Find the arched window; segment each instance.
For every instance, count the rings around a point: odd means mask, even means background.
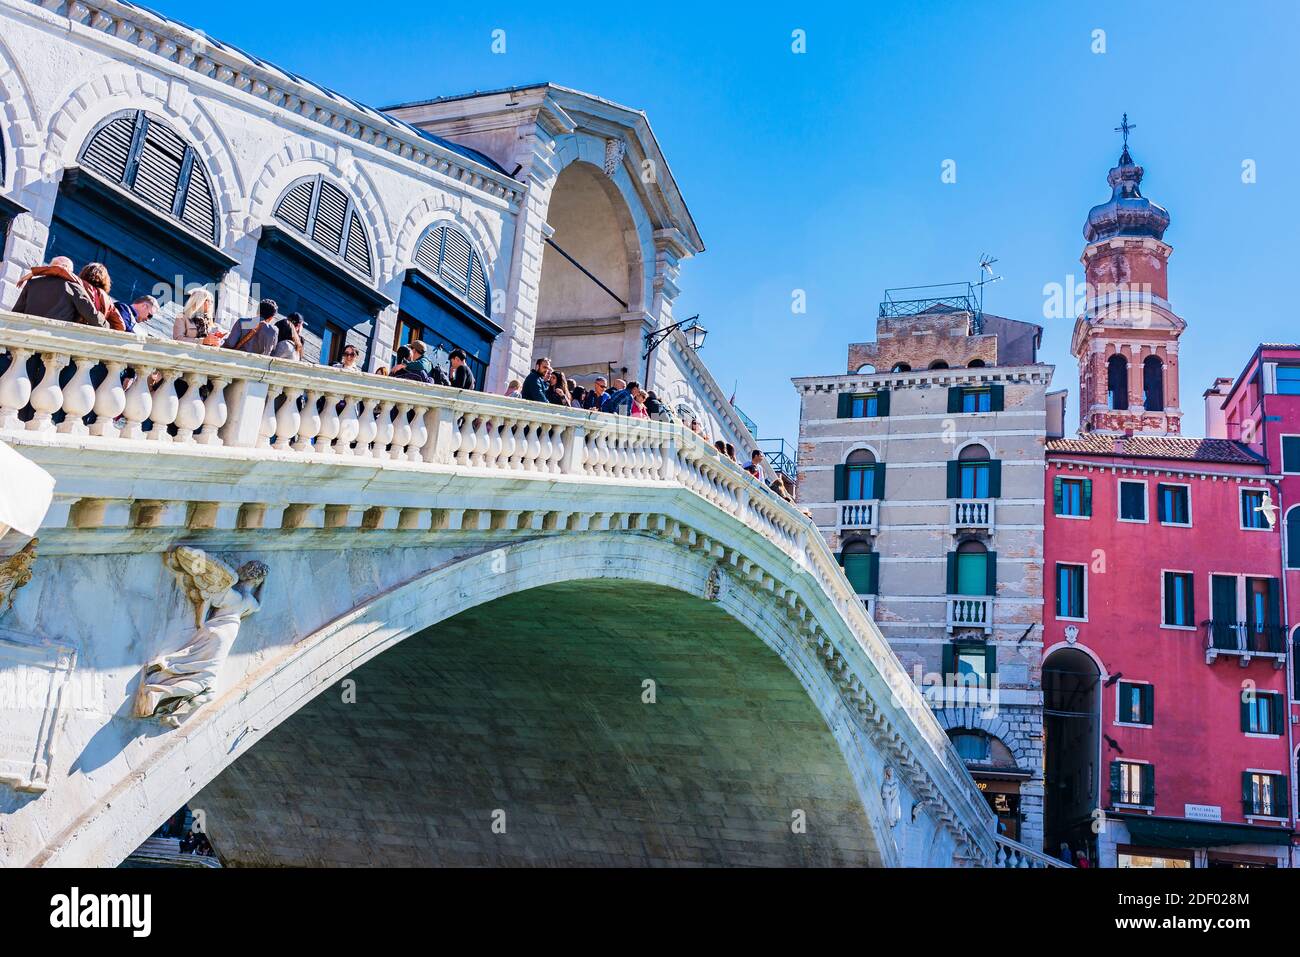
[[[1145,410],[1163,412],[1165,407],[1164,394],[1164,366],[1159,357],[1153,355],[1146,358],[1143,363],[1143,405]]]
[[[981,368],[985,367],[986,363],[981,359],[976,358],[972,360],[968,363],[968,368]]]
[[[855,374],[874,374],[876,371],[875,366],[869,363],[867,363],[858,367]]]
[[[79,157],[80,166],[125,189],[149,205],[213,243],[218,241],[215,201],[207,174],[195,151],[159,117],[141,110],[119,114],[100,125],[85,144]]]
[[[948,369],[950,364],[943,360],[935,360],[929,364],[929,369],[933,370]]]
[[[484,316],[491,317],[489,292],[485,268],[481,257],[467,236],[450,225],[438,225],[426,230],[417,245],[413,259],[419,266]]]
[[[1288,509],[1285,526],[1287,557],[1287,568],[1292,569],[1300,569],[1300,504]]]
[[[1126,358],[1119,354],[1114,354],[1107,361],[1107,404],[1110,409],[1120,410],[1128,408],[1128,363]]]
[[[966,540],[961,543],[955,552],[950,553],[949,586],[951,595],[982,596],[993,594],[992,587],[993,577],[991,573],[992,555],[984,544],[975,540]]]
[[[911,368],[910,364],[903,362],[899,362],[892,367],[891,371],[895,373],[910,372]]]
[[[862,539],[852,539],[843,545],[839,558],[846,577],[858,595],[872,595],[877,593],[878,565],[878,553],[873,552],[868,542]]]
[[[857,450],[850,453],[846,459],[844,469],[844,478],[843,499],[853,501],[879,499],[880,495],[876,458],[870,450]]]
[[[950,736],[959,755],[965,762],[983,764],[988,762],[990,755],[990,739],[985,733],[964,731],[951,733]]]
[[[955,462],[949,463],[948,493],[951,499],[982,499],[1000,496],[1000,467],[991,461],[989,450],[981,444],[973,444],[962,448]]]
[[[319,174],[299,181],[289,188],[277,203],[274,212],[275,218],[331,255],[341,260],[368,279],[372,277],[371,256],[368,237],[361,215],[352,199],[340,188]]]

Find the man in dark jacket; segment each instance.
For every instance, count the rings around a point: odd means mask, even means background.
[[[604,411],[604,407],[608,400],[610,394],[607,388],[607,383],[605,377],[597,377],[594,381],[592,388],[585,395],[583,405],[585,409],[597,411]]]
[[[259,304],[259,320],[243,319],[235,323],[223,344],[223,348],[229,348],[253,354],[270,355],[274,350],[279,340],[279,335],[275,325],[278,307],[275,301],[264,298]]]
[[[467,364],[467,355],[461,348],[454,348],[450,354],[449,362],[451,370],[450,385],[455,388],[473,391],[476,385],[474,376]]]
[[[545,403],[549,403],[549,388],[548,379],[551,369],[549,358],[543,357],[537,360],[533,370],[527,376],[524,381],[521,392],[522,398]]]
[[[640,389],[639,383],[634,381],[617,391],[610,394],[608,399],[603,408],[605,412],[615,414],[630,415],[635,395]]]
[[[81,282],[73,272],[73,262],[65,257],[55,257],[48,266],[37,267],[19,281],[21,291],[13,308],[14,312],[62,321],[109,328],[108,319],[98,312]]]

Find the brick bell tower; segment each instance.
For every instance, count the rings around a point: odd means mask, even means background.
[[[1087,281],[1085,306],[1074,327],[1071,351],[1079,362],[1081,433],[1175,435],[1181,432],[1178,383],[1178,342],[1186,323],[1172,311],[1168,298],[1167,264],[1173,248],[1162,240],[1170,221],[1168,211],[1140,194],[1144,170],[1132,160],[1128,147],[1128,132],[1136,127],[1125,118],[1116,130],[1124,135],[1124,147],[1117,165],[1109,171],[1110,200],[1091,209],[1083,230],[1087,244],[1081,257]]]

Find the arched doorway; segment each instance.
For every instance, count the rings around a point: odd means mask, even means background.
[[[538,296],[535,355],[549,355],[554,366],[575,377],[597,375],[638,378],[642,343],[645,302],[643,255],[636,225],[626,202],[611,178],[594,165],[574,161],[559,174],[552,191],[546,217],[554,232],[545,242]]]
[[[1045,771],[1045,850],[1054,855],[1065,842],[1075,850],[1086,849],[1091,859],[1096,860],[1092,827],[1094,811],[1100,806],[1098,797],[1101,689],[1100,670],[1092,657],[1079,648],[1061,647],[1048,654],[1042,672],[1046,764]]]
[[[214,779],[189,804],[204,811],[212,842],[227,864],[544,865],[746,864],[769,865],[859,865],[880,863],[873,831],[849,766],[819,710],[779,656],[730,614],[699,596],[641,582],[588,580],[538,587],[479,605],[410,637],[348,674],[352,695],[341,685],[325,690]],[[795,811],[807,826],[792,830]]]

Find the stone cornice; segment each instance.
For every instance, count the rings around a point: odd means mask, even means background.
[[[168,67],[200,76],[328,129],[332,135],[347,137],[457,182],[467,188],[514,205],[522,198],[524,186],[511,178],[424,137],[386,115],[296,77],[144,9],[110,0],[73,0],[27,0],[32,6],[68,20],[73,33],[95,36],[120,49],[124,45],[134,51],[166,61]]]
[[[1050,385],[1055,366],[1043,364],[1025,366],[961,368],[919,370],[905,372],[796,377],[791,379],[797,391],[805,393],[839,393],[875,389],[901,389],[917,387],[995,384],[1033,384]]]

